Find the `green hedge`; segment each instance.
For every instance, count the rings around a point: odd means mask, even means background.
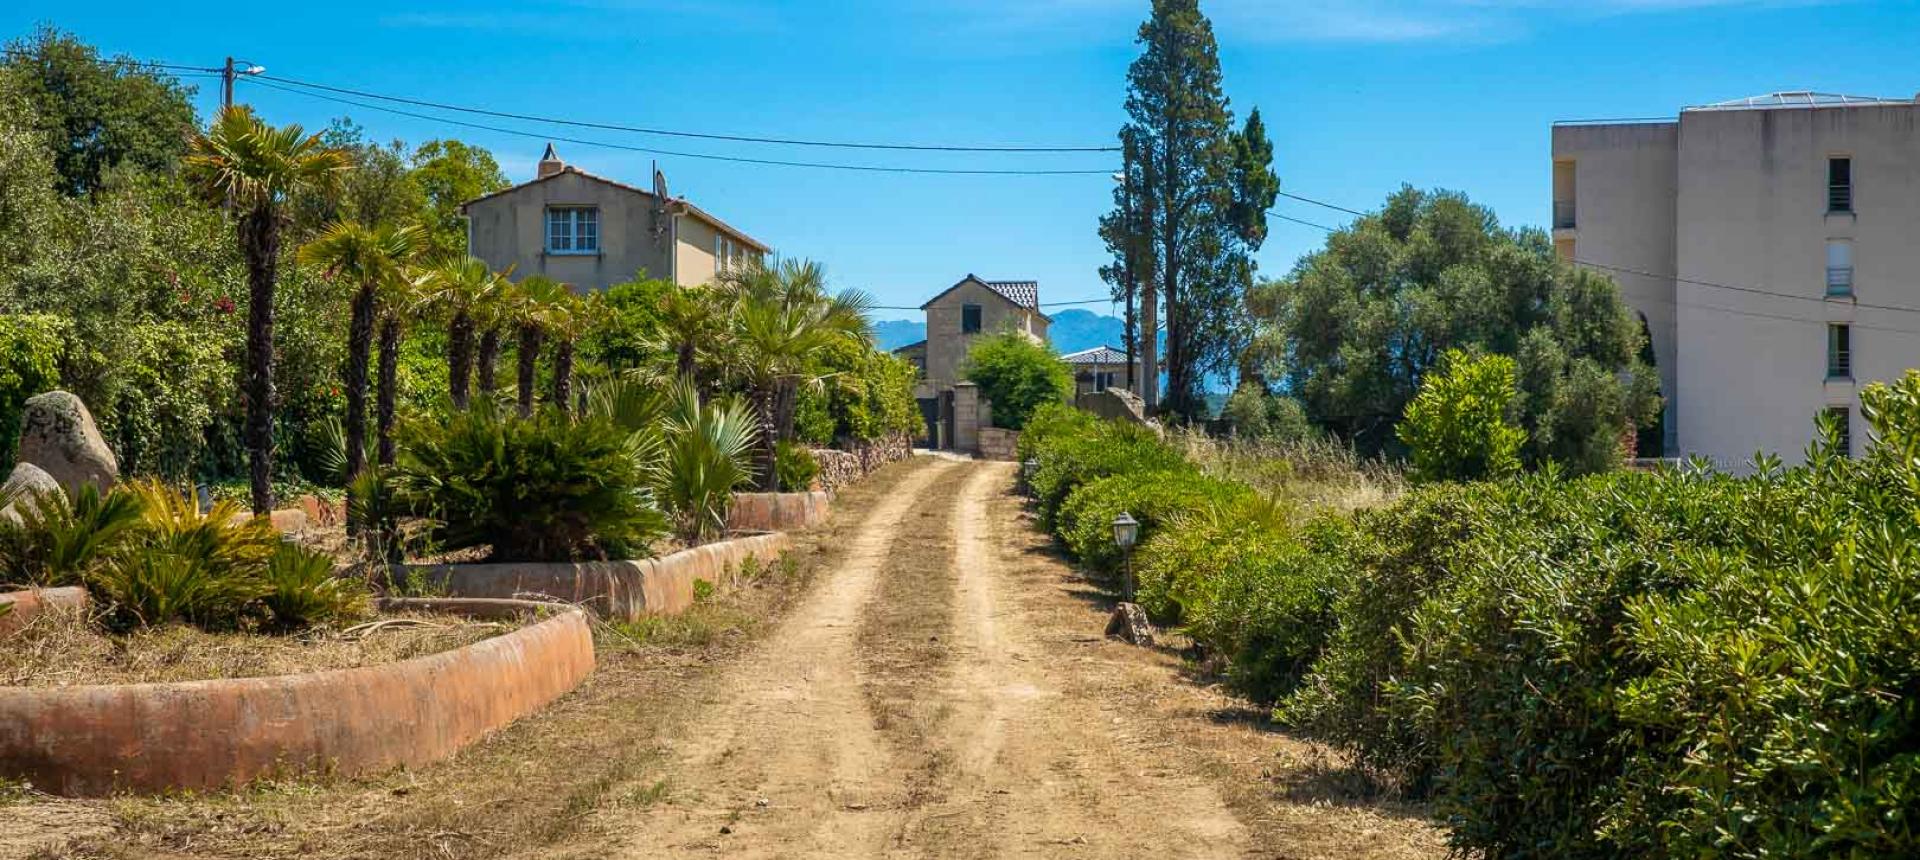
[[[59,379],[58,363],[67,327],[61,319],[52,316],[25,315],[21,316],[0,316],[0,473],[11,468],[20,429],[19,425],[25,401],[31,397],[57,387]]]
[[[1124,508],[1148,525],[1137,559],[1143,604],[1225,660],[1234,684],[1253,697],[1277,701],[1276,717],[1351,752],[1369,772],[1430,803],[1462,853],[1490,857],[1920,857],[1920,517],[1920,371],[1892,386],[1871,386],[1861,398],[1877,444],[1858,461],[1834,453],[1832,438],[1810,449],[1807,465],[1785,469],[1764,460],[1745,478],[1695,468],[1562,479],[1552,475],[1423,487],[1380,509],[1297,522],[1243,488],[1208,478],[1129,429],[1042,409],[1022,443],[1041,465],[1035,481],[1045,522],[1072,552],[1093,568],[1112,568],[1110,515]]]

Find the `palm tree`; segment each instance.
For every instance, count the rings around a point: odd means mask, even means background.
[[[694,286],[672,290],[655,309],[656,324],[646,341],[647,348],[672,355],[674,375],[679,379],[695,379],[701,353],[706,352],[725,334],[725,318],[715,292],[707,287]]]
[[[838,341],[851,340],[870,345],[871,333],[864,313],[872,302],[865,293],[851,290],[832,295],[827,291],[823,268],[816,263],[786,260],[773,267],[752,266],[730,271],[721,278],[740,374],[748,385],[754,409],[764,431],[758,439],[759,478],[762,489],[774,492],[778,487],[775,466],[776,444],[792,438],[795,400],[800,386],[807,378],[813,353]]]
[[[564,285],[543,275],[532,275],[520,281],[509,296],[509,313],[518,329],[518,410],[522,417],[531,416],[534,407],[537,361],[550,317],[555,313],[555,308],[571,296],[570,290]]]
[[[337,222],[300,249],[297,257],[302,264],[321,270],[330,278],[344,279],[354,287],[348,336],[348,351],[345,379],[347,403],[344,430],[347,480],[350,485],[366,465],[365,446],[367,423],[368,368],[372,347],[378,296],[404,277],[403,265],[419,244],[421,233],[416,227],[396,228],[389,225],[368,226],[352,221]]]
[[[249,452],[252,509],[257,516],[267,516],[272,510],[274,370],[274,297],[286,201],[291,195],[310,190],[330,191],[352,163],[344,152],[325,146],[319,134],[307,135],[297,123],[277,128],[264,123],[246,106],[225,108],[205,133],[195,132],[183,164],[187,179],[207,197],[226,201],[237,217],[236,236],[247,265],[249,301],[244,390],[246,410],[244,436]]]
[[[497,328],[492,318],[506,283],[503,274],[492,271],[484,261],[471,257],[445,262],[428,273],[426,298],[448,322],[449,395],[455,410],[467,410],[470,400],[470,385],[474,371],[474,347],[477,330],[494,333],[494,348],[497,352]],[[483,385],[483,390],[491,390],[491,385]]]
[[[548,320],[547,331],[555,342],[551,396],[554,403],[564,410],[572,411],[575,368],[575,352],[577,341],[595,329],[602,321],[604,309],[598,292],[580,296],[568,295],[555,305]]]
[[[425,302],[427,277],[420,272],[405,270],[403,276],[387,283],[380,298],[381,314],[379,337],[379,360],[376,411],[378,462],[383,467],[393,465],[395,458],[394,432],[397,391],[397,370],[399,346],[404,324]]]

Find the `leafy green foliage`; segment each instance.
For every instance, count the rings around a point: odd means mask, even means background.
[[[1299,401],[1292,397],[1270,394],[1262,384],[1249,380],[1241,383],[1227,399],[1222,408],[1221,417],[1235,434],[1243,437],[1281,442],[1298,442],[1312,438],[1315,434]]]
[[[961,369],[962,376],[979,386],[981,398],[991,402],[993,426],[1013,430],[1022,429],[1035,409],[1046,403],[1066,402],[1074,392],[1073,373],[1051,348],[1020,333],[1010,331],[975,337]]]
[[[1124,555],[1113,539],[1112,522],[1122,511],[1131,514],[1139,523],[1139,541],[1149,541],[1161,528],[1180,515],[1218,505],[1231,505],[1251,494],[1244,486],[1209,478],[1188,467],[1154,471],[1130,470],[1093,480],[1074,490],[1062,505],[1056,519],[1056,530],[1072,556],[1093,569],[1108,573],[1119,570]]]
[[[19,439],[19,425],[25,401],[30,397],[58,387],[58,362],[62,347],[64,325],[59,318],[48,316],[0,316],[0,441],[0,465],[0,469],[10,469],[15,455],[13,440]]]
[[[458,210],[462,203],[510,186],[508,180],[489,150],[453,139],[434,139],[422,144],[412,152],[410,176],[425,199],[426,255],[429,259],[446,259],[463,257],[468,253],[466,225]]]
[[[1370,453],[1394,450],[1394,425],[1445,352],[1454,348],[1516,357],[1522,398],[1518,420],[1532,441],[1521,453],[1531,467],[1554,461],[1574,474],[1601,471],[1619,463],[1622,437],[1633,427],[1652,421],[1659,408],[1656,374],[1639,360],[1643,330],[1608,278],[1558,261],[1544,232],[1503,230],[1491,212],[1456,193],[1404,189],[1388,198],[1383,209],[1330,236],[1325,248],[1302,259],[1285,279],[1263,283],[1249,299],[1267,336],[1256,337],[1256,364],[1285,368],[1289,390],[1301,398],[1311,420]]]
[[[210,628],[232,628],[252,624],[286,631],[364,614],[368,605],[366,587],[356,580],[334,578],[331,557],[283,542],[268,520],[247,517],[238,503],[222,500],[203,513],[193,497],[151,482],[135,482],[103,494],[87,485],[72,499],[57,491],[18,501],[18,521],[0,517],[0,577],[47,586],[84,584],[108,611],[109,622],[127,627],[184,622]]]
[[[776,467],[782,492],[805,492],[811,489],[814,480],[819,473],[820,467],[810,450],[804,446],[791,442],[780,442],[776,451]]]
[[[118,166],[147,171],[171,171],[185,150],[187,138],[197,121],[190,100],[195,91],[165,72],[127,57],[103,59],[96,49],[65,32],[43,25],[30,36],[7,43],[0,72],[8,87],[21,95],[34,115],[36,129],[54,158],[60,189],[69,196],[81,196],[99,187],[107,174]]]
[[[504,561],[557,561],[618,556],[643,548],[667,531],[667,519],[650,497],[648,476],[633,447],[630,432],[597,415],[574,421],[555,411],[543,411],[523,420],[477,404],[473,409],[441,422],[413,422],[403,428],[401,451],[390,478],[397,506],[434,521],[434,540],[450,549],[488,545],[493,559]]]
[[[1042,528],[1055,529],[1057,516],[1071,493],[1086,484],[1110,475],[1184,468],[1184,457],[1163,442],[1151,428],[1120,421],[1103,421],[1069,406],[1049,404],[1038,409],[1021,438],[1022,458],[1035,460],[1038,465],[1031,482],[1038,504]]]
[[[1429,481],[1497,478],[1516,473],[1520,467],[1519,451],[1525,440],[1525,431],[1507,420],[1516,398],[1514,360],[1500,355],[1476,355],[1450,350],[1435,371],[1427,376],[1398,429],[1399,436],[1411,451],[1415,478]]]
[[[661,503],[673,516],[678,534],[689,543],[709,540],[724,534],[734,492],[752,484],[751,454],[761,433],[760,425],[746,406],[733,399],[716,399],[702,403],[691,385],[682,381],[669,392],[670,407],[661,427],[666,448],[657,483]]]

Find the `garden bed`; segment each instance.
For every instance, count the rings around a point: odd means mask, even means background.
[[[830,508],[831,495],[824,491],[787,493],[737,493],[733,498],[733,504],[728,516],[728,528],[735,532],[764,532],[787,531],[814,527],[826,521]]]
[[[595,666],[592,640],[584,612],[545,605],[397,600],[381,602],[390,629],[410,624],[392,621],[438,610],[492,618],[503,614],[548,616],[517,629],[436,619],[442,636],[383,629],[352,644],[346,634],[309,633],[304,644],[292,637],[269,645],[264,638],[163,628],[133,635],[139,656],[115,656],[115,647],[102,647],[78,620],[44,612],[22,636],[50,635],[50,654],[86,660],[88,676],[72,677],[45,655],[17,657],[11,639],[7,666],[33,668],[43,684],[0,686],[0,778],[25,779],[41,790],[70,795],[212,789],[301,772],[353,775],[437,761],[561,696],[582,682]],[[134,683],[90,682],[195,676],[201,679]],[[385,644],[367,644],[390,633]]]
[[[631,620],[650,614],[670,614],[684,611],[695,603],[701,581],[720,589],[747,564],[771,565],[791,544],[787,533],[743,537],[697,546],[654,559],[594,562],[529,562],[395,565],[391,574],[416,590],[456,598],[516,599],[533,598],[556,600],[587,607],[604,617]]]
[[[371,621],[337,629],[317,628],[297,635],[274,636],[243,632],[209,632],[183,625],[135,629],[124,634],[108,633],[82,608],[56,607],[39,612],[0,642],[0,687],[48,688],[100,684],[161,683],[269,676],[376,666],[457,649],[508,632],[517,625],[408,611],[384,614]]]

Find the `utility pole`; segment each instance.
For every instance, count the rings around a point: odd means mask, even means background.
[[[221,104],[223,112],[232,107],[235,76],[235,62],[233,57],[227,56],[222,71],[222,99]]]

